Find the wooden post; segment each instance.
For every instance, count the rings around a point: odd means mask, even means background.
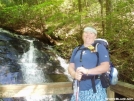
[[[109,86],[107,89],[107,100],[110,101],[115,101],[115,95],[114,91],[111,90]]]

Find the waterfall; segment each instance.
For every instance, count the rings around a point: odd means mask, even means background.
[[[50,82],[48,83],[52,82],[52,77],[50,80],[49,74],[53,73],[57,73],[58,70],[60,74],[64,72],[64,76],[65,74],[71,82],[71,79],[69,75],[68,74],[67,69],[68,65],[65,60],[60,57],[57,55],[55,55],[54,51],[49,47],[45,47],[48,46],[44,44],[33,38],[26,36],[17,35],[4,30],[4,31],[0,29],[0,51],[1,55],[0,60],[1,64],[0,65],[0,84],[4,85],[9,84],[23,84],[21,83],[28,84],[40,84]],[[69,101],[67,96],[66,98],[64,94],[62,95],[45,95],[40,97],[36,96],[32,97],[29,96],[24,98],[0,98],[0,101]],[[60,70],[63,69],[64,67],[64,70]],[[60,66],[59,64],[60,61]],[[56,66],[56,70],[55,68]],[[65,73],[64,71],[65,69]]]
[[[28,84],[33,84],[40,83],[49,82],[49,79],[48,81],[44,74],[42,70],[37,68],[39,67],[38,66],[35,60],[36,56],[35,51],[37,49],[34,48],[33,41],[28,41],[30,42],[30,46],[29,51],[23,54],[21,60],[22,64],[21,62],[21,69],[23,76],[24,82]]]
[[[72,77],[69,75],[68,71],[67,67],[68,69],[68,63],[65,61],[66,60],[57,55],[57,59],[60,61],[60,65],[65,69],[64,75],[66,75],[68,77],[69,81],[73,81]]]
[[[35,55],[36,48],[34,48],[33,41],[27,40],[30,42],[30,46],[29,51],[23,54],[21,60],[21,69],[24,81],[26,84],[36,84],[50,82],[50,81],[47,76],[47,75],[44,74],[43,71],[44,70],[38,69],[38,65],[37,65],[36,61],[35,57],[36,59],[36,53]],[[45,95],[41,97],[36,96],[38,97],[25,97],[25,100],[28,101],[55,101],[55,97],[52,95]]]

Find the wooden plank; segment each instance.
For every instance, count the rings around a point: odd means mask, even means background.
[[[126,97],[131,98],[134,100],[134,85],[127,83],[119,81],[117,84],[118,85],[111,86],[110,89],[115,92]]]
[[[22,84],[6,85],[0,85],[0,98],[15,97],[19,97],[34,96],[38,96],[47,95],[52,94],[50,95],[59,94],[69,94],[73,93],[72,87],[72,83],[70,82],[56,82],[58,83],[53,83],[37,84]]]
[[[55,82],[57,83],[52,83],[36,84],[20,84],[4,85],[0,85],[0,98],[15,97],[19,97],[34,96],[38,96],[47,95],[52,94],[50,95],[61,94],[72,94],[73,92],[72,87],[72,83],[70,82]],[[134,100],[134,85],[132,85],[127,83],[121,82],[119,81],[117,85],[111,86],[110,89],[111,90],[117,93],[127,97],[129,98],[133,98]],[[109,98],[112,98],[114,96],[113,93],[114,92],[109,91]]]

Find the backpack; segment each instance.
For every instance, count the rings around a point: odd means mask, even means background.
[[[116,68],[110,60],[110,70],[105,73],[100,74],[102,75],[97,75],[97,78],[99,78],[100,78],[101,82],[103,88],[106,88],[110,86],[110,85],[114,85],[117,84],[118,80],[118,72]],[[96,67],[98,65],[99,61],[99,53],[97,52],[97,48],[99,44],[101,44],[105,46],[108,52],[108,44],[107,40],[98,38],[99,39],[96,39],[93,45],[94,49],[95,47],[95,52],[97,56],[97,62]],[[88,50],[90,49],[86,48],[81,49],[81,47],[83,45],[79,45],[77,48],[76,53],[75,51],[75,56],[79,49],[80,50],[81,50],[80,61],[81,63],[82,61],[82,54],[83,50]],[[95,94],[96,91],[95,84],[95,80],[93,78],[96,78],[95,76],[92,78],[90,76],[90,78],[92,82],[92,87]]]
[[[116,67],[115,67],[111,61],[110,62],[110,70],[103,74],[104,76],[104,74],[107,75],[107,76],[109,80],[109,85],[113,85],[117,84],[118,80],[118,71]],[[106,39],[101,39],[99,38],[95,40],[94,45],[96,51],[97,53],[97,48],[98,44],[101,44],[105,46],[108,52],[108,47],[109,45]],[[97,54],[98,59],[99,57],[98,52]],[[108,88],[106,87],[105,87],[103,88]],[[104,79],[104,78],[103,77],[103,79]]]

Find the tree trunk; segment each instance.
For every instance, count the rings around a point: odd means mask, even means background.
[[[78,7],[80,13],[82,10],[81,4],[81,0],[78,0]]]
[[[78,4],[79,16],[79,22],[80,28],[79,33],[77,37],[78,37],[78,40],[80,38],[81,40],[80,36],[81,37],[82,30],[81,19],[82,6],[81,5],[81,0],[78,0]],[[82,43],[82,39],[81,42],[79,43]]]
[[[79,21],[80,29],[81,30],[82,29],[81,24],[81,13],[82,11],[81,0],[78,0],[78,5],[79,15],[79,19],[80,23]]]
[[[106,33],[109,34],[107,33],[111,34],[112,28],[112,18],[111,20],[112,16],[111,18],[112,8],[112,1],[110,0],[106,0]]]
[[[102,30],[102,34],[103,36],[105,32],[105,28],[104,17],[104,11],[103,13],[104,9],[103,11],[104,5],[103,7],[104,3],[104,0],[99,0],[99,1],[101,8],[101,20]]]

